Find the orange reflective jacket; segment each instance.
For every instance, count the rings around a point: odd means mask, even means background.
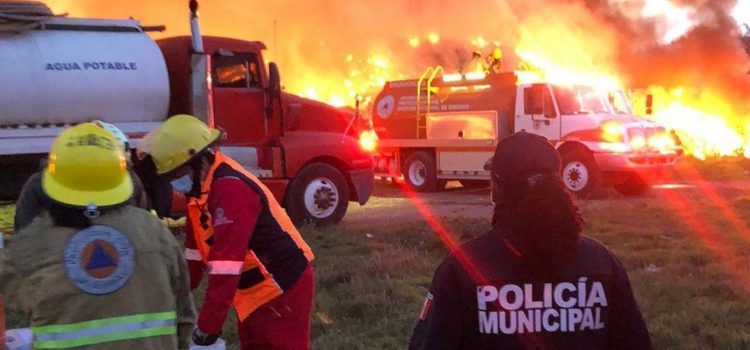
[[[261,198],[262,210],[261,216],[253,229],[253,237],[261,235],[277,237],[283,239],[291,238],[293,249],[289,249],[289,254],[301,254],[309,262],[314,259],[313,253],[274,196],[256,177],[230,158],[217,151],[215,155],[215,160],[201,186],[202,197],[190,200],[187,209],[195,241],[203,263],[208,264],[208,258],[213,240],[214,230],[208,207],[208,202],[213,181],[225,175],[239,178],[256,191]],[[282,294],[285,290],[291,287],[290,278],[295,281],[299,276],[284,276],[288,273],[298,273],[280,270],[275,266],[266,266],[262,261],[271,264],[263,255],[263,248],[254,245],[254,240],[250,239],[241,270],[241,281],[235,294],[233,303],[239,318],[243,320],[259,307]]]

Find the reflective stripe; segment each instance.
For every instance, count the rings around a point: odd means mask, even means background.
[[[139,331],[144,329],[159,328],[173,326],[175,325],[175,320],[159,320],[155,321],[148,321],[118,325],[105,326],[85,329],[84,330],[60,333],[48,333],[39,335],[34,338],[38,341],[63,340],[69,340],[79,338],[97,336],[101,336],[112,333],[130,332]]]
[[[34,340],[33,345],[35,349],[58,349],[83,346],[115,341],[176,334],[176,312],[166,312],[164,313],[144,314],[89,321],[74,324],[33,327]]]
[[[243,261],[208,261],[209,270],[209,274],[213,274],[228,275],[239,275],[242,267],[244,263]]]
[[[184,253],[185,255],[186,260],[193,261],[201,261],[201,256],[199,250],[186,248]]]

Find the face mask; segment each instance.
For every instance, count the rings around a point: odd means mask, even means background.
[[[191,174],[187,174],[183,176],[170,182],[174,190],[180,193],[187,194],[192,190],[193,184]]]

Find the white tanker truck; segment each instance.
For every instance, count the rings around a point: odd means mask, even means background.
[[[32,16],[32,21],[9,27],[0,15],[0,199],[12,199],[30,174],[37,171],[53,140],[64,128],[78,123],[99,119],[116,125],[133,140],[138,140],[170,115],[186,113],[195,115],[224,130],[227,136],[221,143],[221,149],[263,180],[297,223],[331,224],[340,221],[346,212],[349,201],[366,202],[372,190],[373,182],[372,155],[360,147],[359,134],[350,113],[324,104],[282,92],[278,69],[273,62],[266,71],[262,52],[266,46],[260,42],[218,37],[200,37],[194,7],[191,21],[193,35],[154,40],[145,33],[150,30],[135,20],[80,19],[50,16]],[[42,9],[37,12],[50,13],[43,4]]]

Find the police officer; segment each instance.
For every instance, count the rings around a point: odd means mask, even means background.
[[[53,143],[47,166],[41,174],[41,187],[50,201],[47,212],[24,228],[7,248],[0,252],[0,293],[5,299],[7,306],[30,314],[34,339],[34,348],[53,349],[77,348],[98,349],[187,349],[194,325],[195,311],[189,288],[189,276],[180,245],[158,219],[146,211],[127,204],[133,194],[133,182],[127,169],[123,152],[108,132],[92,123],[84,123],[65,130]]]
[[[455,250],[436,270],[428,296],[410,342],[410,349],[651,349],[648,331],[635,300],[624,268],[617,258],[601,244],[580,234],[583,221],[571,196],[566,190],[559,176],[561,162],[557,152],[545,138],[521,131],[502,141],[485,169],[490,171],[493,183],[492,195],[495,206],[494,225],[490,231]]]
[[[314,290],[313,270],[310,263],[313,259],[312,252],[273,195],[253,174],[212,146],[222,134],[192,116],[178,115],[170,118],[157,129],[151,141],[151,154],[158,173],[170,178],[172,187],[189,198],[187,214],[185,253],[190,271],[193,289],[199,285],[205,267],[208,267],[208,285],[192,341],[198,345],[211,345],[218,339],[229,309],[233,305],[239,319],[238,332],[243,349],[309,349],[310,319]]]
[[[49,198],[43,193],[41,180],[42,176],[42,172],[38,171],[28,178],[23,187],[16,203],[16,209],[14,217],[14,231],[17,232],[28,224],[48,207],[49,203]],[[97,120],[92,123],[111,134],[126,154],[129,152],[129,141],[126,135],[118,128],[112,124]],[[132,204],[145,209],[149,209],[149,202],[139,178],[135,173],[131,172],[131,178],[134,183],[134,194],[130,202]]]

